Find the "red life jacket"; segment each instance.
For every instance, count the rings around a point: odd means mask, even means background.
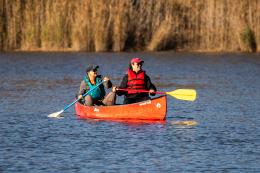
[[[143,71],[139,72],[141,73],[136,74],[136,73],[129,69],[128,72],[128,76],[127,89],[129,89],[128,94],[135,94],[139,92],[135,91],[133,90],[144,90],[145,88],[145,72]],[[134,91],[131,91],[132,90]]]

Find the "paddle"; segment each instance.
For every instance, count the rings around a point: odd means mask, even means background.
[[[196,90],[192,89],[176,89],[178,90],[174,90],[169,92],[155,92],[153,93],[160,94],[166,94],[171,96],[177,99],[189,101],[194,101],[196,98]],[[136,91],[140,93],[149,93],[149,91],[145,90],[131,90],[131,91]],[[130,90],[131,89],[118,89],[116,90],[123,91],[130,91]]]
[[[64,107],[64,109],[62,110],[48,115],[48,117],[54,118],[61,117],[59,115],[63,113],[63,112],[69,108],[81,99],[81,98],[79,98],[77,99],[70,104]],[[103,81],[90,90],[86,93],[82,95],[82,98],[83,98],[87,95],[92,91],[98,87],[103,83],[107,81],[105,80]]]

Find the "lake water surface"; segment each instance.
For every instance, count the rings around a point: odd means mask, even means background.
[[[37,173],[64,172],[175,172],[260,172],[260,54],[214,54],[165,52],[155,53],[45,53],[34,52],[30,53],[0,53],[0,172],[6,173],[11,172]],[[85,120],[80,120],[75,116],[73,106],[64,113],[64,118],[60,119],[47,118],[48,114],[58,111],[73,101],[87,66],[94,63],[100,65],[100,73],[108,75],[114,84],[118,85],[127,68],[129,60],[133,57],[142,57],[145,62],[143,67],[151,78],[159,91],[170,91],[180,88],[195,88],[199,96],[195,102],[188,102],[168,97],[168,108],[166,123],[136,123],[103,121]],[[198,122],[197,126],[182,126],[174,125],[174,121],[185,121],[190,120]],[[118,103],[122,102],[122,98],[118,98]]]

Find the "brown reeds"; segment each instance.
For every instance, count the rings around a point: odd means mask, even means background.
[[[32,0],[0,0],[0,50],[40,50],[44,51],[57,50],[92,51],[110,51],[143,50],[154,51],[171,49],[178,50],[207,51],[248,51],[252,52],[260,50],[260,0],[122,0]]]

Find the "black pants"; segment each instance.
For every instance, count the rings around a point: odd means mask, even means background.
[[[123,104],[128,104],[140,102],[152,99],[148,96],[140,98],[125,98]]]

